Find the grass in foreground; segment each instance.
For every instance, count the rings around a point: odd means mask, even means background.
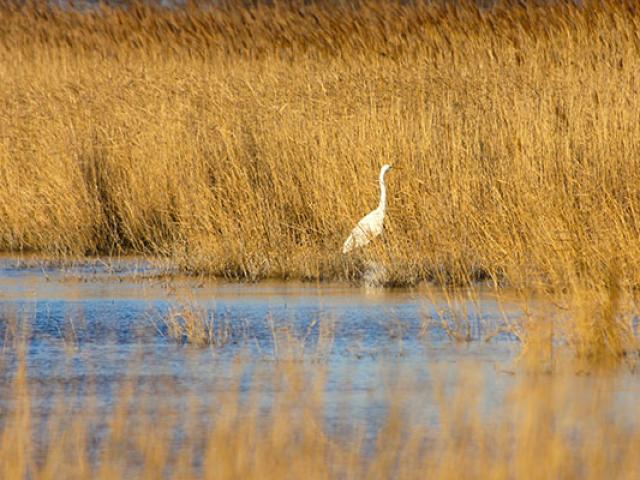
[[[520,299],[524,316],[509,326],[523,343],[522,363],[497,381],[486,381],[478,371],[478,363],[437,365],[417,365],[398,368],[392,357],[380,360],[375,390],[368,397],[350,383],[349,372],[341,371],[343,383],[336,383],[332,363],[324,361],[333,341],[332,331],[319,329],[315,351],[305,337],[273,329],[274,342],[279,344],[271,360],[254,364],[238,362],[233,370],[205,394],[185,387],[185,378],[168,378],[152,384],[148,375],[137,376],[145,365],[133,363],[108,402],[101,399],[105,389],[86,378],[69,383],[42,382],[42,372],[28,371],[25,346],[31,339],[22,320],[9,312],[3,319],[3,347],[0,359],[0,478],[30,479],[197,478],[499,478],[636,478],[639,471],[640,426],[634,401],[627,401],[624,391],[634,393],[635,378],[620,366],[638,355],[637,342],[631,327],[636,311],[612,271],[609,289],[559,299],[557,304],[536,304],[537,299],[526,295]],[[193,303],[173,308],[165,319],[167,331],[182,343],[224,349],[224,342],[216,343],[216,333],[227,339],[206,310]],[[439,314],[463,332],[466,315],[461,309],[478,292],[451,291]],[[80,348],[64,348],[71,364],[83,359]],[[75,329],[69,337],[61,331],[59,342],[78,342]],[[369,406],[376,416],[375,422],[362,414]],[[495,389],[504,380],[507,390]],[[43,396],[41,388],[56,393]]]
[[[325,396],[326,366],[281,362],[264,374],[272,387],[262,390],[264,378],[247,392],[234,382],[211,394],[211,407],[203,407],[202,400],[192,395],[177,407],[163,397],[142,395],[134,383],[123,385],[113,407],[98,406],[91,396],[70,393],[51,399],[55,405],[47,418],[37,413],[24,363],[20,365],[12,383],[4,385],[13,398],[0,412],[0,474],[2,478],[33,479],[195,478],[401,478],[637,478],[640,468],[637,452],[640,434],[636,411],[616,401],[617,376],[605,374],[595,378],[566,375],[517,375],[508,391],[496,393],[491,385],[484,383],[473,366],[457,367],[455,387],[435,370],[432,381],[424,384],[395,372],[378,387],[386,392],[387,408],[373,431],[354,420],[348,400],[341,411],[329,411]],[[407,392],[424,389],[419,404],[408,401]],[[341,428],[335,429],[327,417],[339,417]],[[180,396],[178,384],[172,395]]]

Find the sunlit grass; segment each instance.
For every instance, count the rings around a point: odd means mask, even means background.
[[[199,346],[205,346],[222,347],[231,341],[233,332],[229,320],[219,319],[202,307],[188,304],[180,307],[172,307],[169,311],[163,318],[159,327],[163,326],[167,336],[179,343],[187,343]],[[163,334],[163,329],[159,331]]]
[[[364,2],[357,8],[321,4],[173,10],[137,5],[129,9],[106,8],[82,13],[52,9],[41,4],[0,8],[0,250],[35,252],[62,259],[87,255],[135,253],[163,257],[183,272],[252,280],[270,277],[313,280],[362,278],[372,264],[386,273],[385,285],[412,285],[426,279],[445,287],[445,299],[432,319],[454,343],[474,342],[469,313],[477,298],[476,281],[523,312],[482,336],[509,335],[522,346],[512,388],[489,416],[483,409],[488,390],[472,366],[460,367],[460,387],[452,393],[438,382],[422,386],[425,398],[434,399],[438,422],[423,428],[403,395],[404,385],[390,381],[384,385],[388,408],[371,444],[358,428],[337,434],[325,424],[327,364],[290,361],[309,353],[308,334],[271,323],[274,362],[269,384],[283,387],[267,393],[256,384],[242,398],[238,371],[208,412],[198,408],[198,398],[189,398],[190,411],[175,412],[151,400],[136,401],[136,384],[123,386],[113,409],[101,412],[91,403],[72,410],[71,394],[54,399],[57,411],[46,420],[34,414],[32,385],[23,359],[3,384],[3,395],[12,397],[0,410],[0,478],[446,478],[638,478],[638,425],[616,416],[616,376],[638,366],[636,289],[640,281],[640,156],[638,18],[624,2],[588,2],[583,6],[507,6],[483,12],[472,8]],[[236,332],[196,303],[176,306],[153,328],[185,347],[226,348]],[[377,203],[377,171],[384,162],[401,167],[388,176],[389,208],[385,237],[352,256],[340,255],[341,244],[357,220]],[[19,352],[26,338],[11,315],[3,324],[5,354]],[[322,359],[332,347],[335,333],[329,322],[320,323],[316,352]],[[62,335],[70,358],[79,343],[74,322]],[[389,323],[389,336],[401,337],[402,324]],[[579,385],[594,376],[599,380],[585,390]],[[271,403],[267,416],[258,407]]]
[[[359,10],[317,5],[176,11],[138,6],[130,10],[103,9],[98,13],[1,9],[0,175],[5,186],[0,193],[0,249],[40,251],[55,255],[137,252],[168,257],[184,271],[250,279],[270,277],[316,279],[359,277],[369,260],[384,265],[391,284],[414,283],[424,279],[463,284],[482,277],[517,286],[546,284],[562,289],[578,281],[598,285],[606,281],[611,258],[619,265],[622,286],[638,285],[640,250],[638,222],[638,95],[636,17],[617,2],[591,3],[584,7],[506,7],[479,13],[472,7],[398,6],[365,2]],[[377,169],[387,161],[403,167],[388,176],[390,195],[386,236],[369,249],[345,259],[339,247],[357,220],[377,204]]]
[[[233,378],[205,400],[190,393],[182,393],[180,407],[145,392],[134,383],[123,382],[113,406],[98,406],[91,395],[82,396],[72,391],[50,398],[52,414],[42,417],[33,404],[29,374],[21,361],[13,380],[5,384],[5,392],[12,392],[12,402],[1,411],[0,468],[1,478],[70,479],[156,478],[163,476],[182,479],[209,478],[370,478],[546,478],[636,478],[640,468],[637,452],[640,432],[633,409],[620,410],[616,398],[618,376],[604,373],[596,379],[573,374],[539,375],[517,373],[506,392],[494,392],[473,364],[458,364],[453,385],[450,372],[434,365],[430,382],[415,379],[407,372],[384,369],[378,386],[387,407],[377,410],[378,419],[373,430],[352,414],[363,407],[342,402],[344,411],[331,411],[324,392],[329,371],[327,365],[279,362],[252,375],[261,377],[247,393],[237,380],[246,375],[240,365]],[[341,418],[338,430],[327,418]],[[182,388],[176,384],[174,396]],[[416,404],[416,391],[422,392]],[[349,384],[341,386],[349,393]]]

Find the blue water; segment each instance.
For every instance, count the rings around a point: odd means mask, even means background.
[[[48,417],[57,397],[80,403],[88,399],[102,409],[113,408],[125,381],[136,384],[137,397],[160,407],[184,411],[189,400],[197,397],[205,410],[218,402],[218,394],[238,387],[241,392],[262,391],[267,403],[272,394],[286,388],[274,380],[274,373],[282,362],[295,362],[313,377],[319,371],[327,372],[324,387],[327,426],[337,432],[347,425],[365,425],[372,437],[385,419],[390,398],[400,391],[413,416],[428,424],[438,423],[433,395],[434,371],[454,392],[457,384],[455,372],[460,364],[469,365],[484,379],[488,401],[501,395],[514,380],[506,373],[520,347],[510,335],[498,335],[490,343],[482,340],[506,319],[518,319],[519,310],[501,305],[489,294],[470,296],[465,292],[457,292],[455,301],[425,287],[399,290],[367,289],[351,285],[303,283],[231,283],[215,280],[164,275],[164,269],[135,259],[87,262],[61,267],[33,260],[0,259],[0,330],[4,384],[10,381],[19,357],[20,345],[24,345],[33,414]],[[186,340],[171,338],[164,321],[172,311],[193,307],[230,333],[225,345],[196,347]],[[455,328],[457,318],[470,328],[461,330],[467,341],[457,342],[442,327]],[[11,410],[10,388],[0,392],[0,405]]]
[[[7,413],[17,406],[11,384],[22,356],[27,372],[31,413],[37,448],[47,451],[47,426],[63,404],[65,415],[84,414],[94,426],[89,433],[90,452],[98,460],[101,441],[108,437],[109,421],[127,385],[134,385],[131,419],[171,415],[176,422],[176,446],[193,417],[192,407],[197,400],[198,427],[206,430],[212,425],[225,394],[238,390],[240,402],[247,403],[257,391],[262,415],[268,419],[272,408],[292,388],[291,379],[283,378],[284,366],[297,368],[304,385],[287,412],[313,404],[313,396],[304,395],[321,379],[324,431],[347,440],[360,431],[364,448],[373,451],[378,433],[389,417],[390,405],[400,406],[410,425],[437,432],[442,422],[442,395],[477,407],[488,423],[523,414],[510,396],[525,373],[518,369],[519,342],[512,334],[494,332],[523,316],[517,302],[497,301],[494,293],[479,286],[472,291],[442,291],[424,286],[413,289],[367,289],[352,285],[272,282],[249,284],[173,275],[165,267],[134,259],[100,260],[60,266],[33,259],[0,258],[0,383],[0,431]],[[587,401],[596,392],[606,392],[612,399],[606,414],[631,428],[640,428],[635,411],[640,388],[636,373],[628,372],[606,379],[597,375],[570,375],[571,397]],[[229,333],[221,345],[194,346],[185,338],[171,338],[165,321],[171,314],[193,309]],[[565,383],[551,375],[541,375],[552,391]]]

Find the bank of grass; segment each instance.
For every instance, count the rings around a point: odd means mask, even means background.
[[[640,279],[639,218],[640,197],[639,46],[633,2],[588,2],[580,8],[566,5],[505,5],[482,11],[470,5],[405,5],[364,1],[356,3],[325,3],[166,9],[143,6],[65,11],[36,4],[0,10],[0,250],[37,251],[56,256],[137,253],[170,257],[183,271],[247,279],[271,277],[312,279],[357,278],[370,260],[385,264],[391,285],[433,279],[443,283],[466,283],[484,277],[510,286],[549,286],[560,290],[586,284],[604,289],[614,262],[624,288],[636,286]],[[358,218],[377,204],[377,171],[384,162],[402,167],[388,176],[390,196],[386,238],[352,257],[341,256],[339,248]]]

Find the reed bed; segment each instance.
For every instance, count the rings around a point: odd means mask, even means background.
[[[127,382],[107,407],[65,386],[46,417],[40,416],[25,360],[0,362],[3,386],[0,407],[0,478],[555,478],[637,478],[640,434],[631,409],[620,408],[621,365],[638,368],[636,287],[640,282],[639,208],[640,204],[639,32],[635,1],[502,3],[486,10],[466,2],[365,2],[220,3],[169,9],[145,3],[66,9],[35,3],[1,2],[0,28],[0,251],[38,252],[57,260],[98,255],[139,254],[164,258],[184,272],[253,280],[270,277],[314,280],[361,278],[371,264],[388,273],[387,286],[431,280],[448,286],[488,279],[498,295],[514,295],[524,314],[520,320],[500,327],[523,344],[512,387],[496,404],[473,366],[455,368],[462,378],[453,392],[437,379],[425,385],[389,368],[389,380],[380,383],[388,398],[381,426],[371,436],[351,423],[345,410],[338,433],[326,420],[328,363],[294,361],[310,349],[306,333],[271,329],[277,352],[262,379],[247,391],[241,366],[204,410],[199,397],[186,398],[184,410]],[[187,345],[224,349],[234,337],[227,324],[194,304],[173,308],[160,327],[167,336]],[[377,203],[377,173],[384,162],[400,167],[388,176],[390,198],[385,236],[350,256],[340,255],[341,245],[356,221]],[[436,320],[455,342],[467,342],[471,333],[464,305],[477,294],[447,288],[450,301]],[[434,399],[436,423],[425,425],[420,407],[405,401],[408,388],[421,388],[425,398]],[[3,326],[3,355],[19,354],[24,337],[16,321]],[[319,359],[333,347],[333,329],[318,333]],[[65,337],[70,358],[77,354],[75,326]]]
[[[466,283],[485,277],[500,285],[557,289],[606,288],[610,269],[618,269],[623,289],[640,283],[639,209],[640,205],[639,39],[635,2],[585,2],[579,7],[562,2],[505,3],[486,10],[464,2],[395,3],[362,1],[199,6],[171,9],[145,4],[72,10],[34,4],[3,3],[0,19],[0,250],[35,251],[56,257],[134,253],[170,258],[182,271],[254,280],[259,278],[352,279],[360,277],[371,260],[383,264],[390,284],[410,284],[429,279],[444,283]],[[386,162],[402,167],[388,176],[390,195],[386,234],[371,247],[343,257],[340,246],[357,220],[377,204],[377,172]]]

